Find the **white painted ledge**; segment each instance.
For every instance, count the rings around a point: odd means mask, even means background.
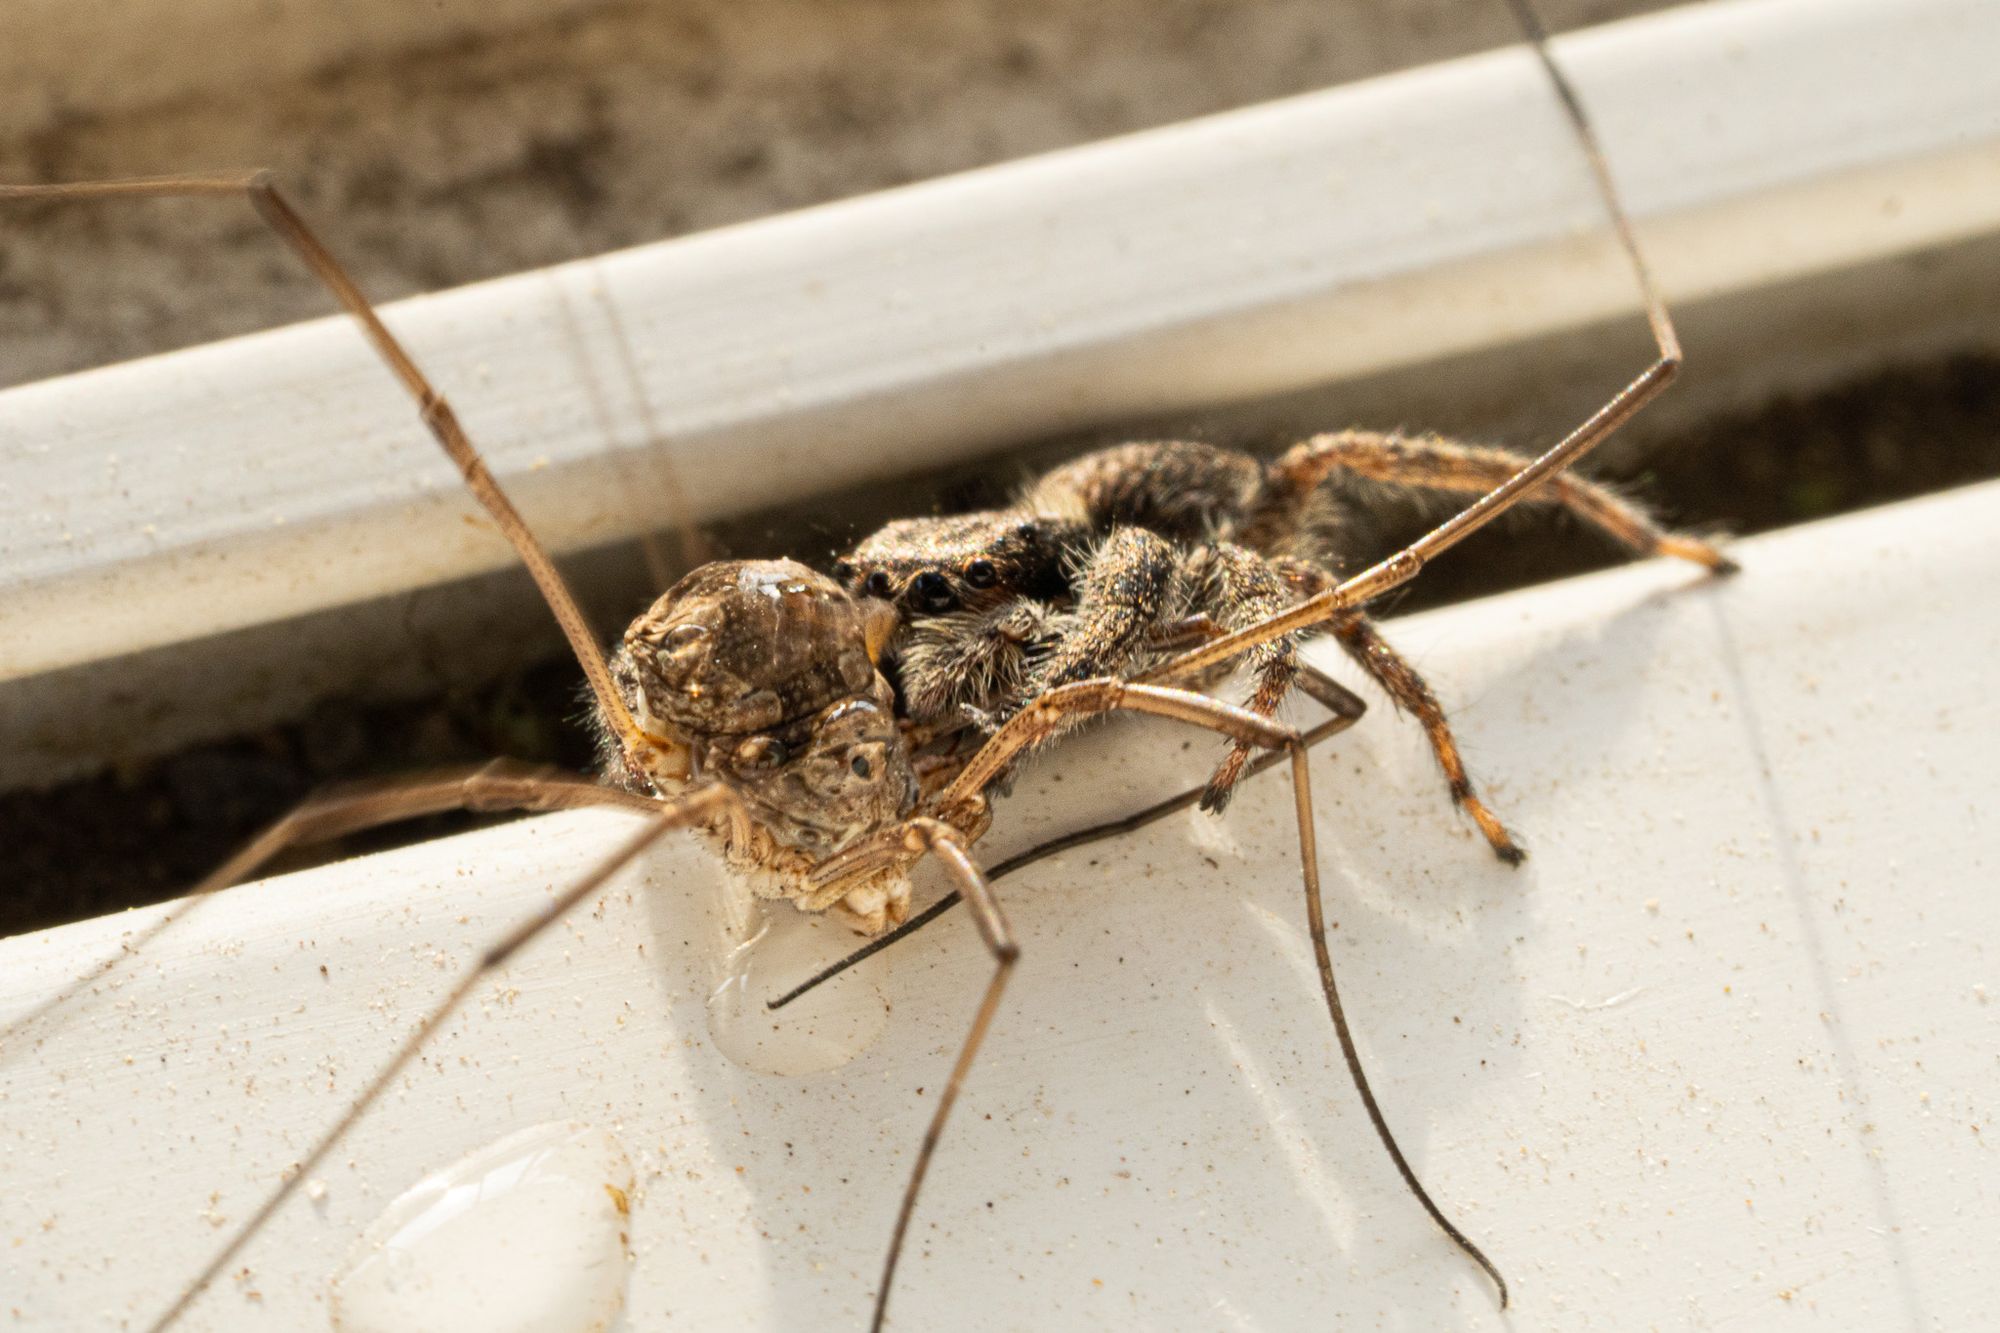
[[[612,540],[663,519],[639,447],[653,440],[687,486],[692,518],[707,518],[974,453],[996,441],[1260,395],[1587,323],[1631,306],[1631,282],[1603,236],[1598,205],[1537,66],[1518,48],[401,304],[390,317],[450,394],[545,538],[564,550]],[[325,321],[0,394],[0,678],[30,674],[498,568],[512,557],[470,509],[406,405],[345,324]],[[1565,38],[1557,48],[1590,104],[1670,297],[1685,302],[1986,233],[2000,221],[2000,102],[1991,96],[1990,53],[2000,47],[2000,7],[1974,0],[1738,0],[1700,5]],[[323,218],[335,251],[345,248],[339,217]]]
[[[1533,859],[1508,872],[1451,816],[1417,730],[1380,707],[1314,762],[1338,967],[1382,1097],[1422,1176],[1516,1282],[1519,1327],[1974,1328],[1990,1306],[1990,1238],[1999,1231],[2000,979],[1992,662],[2000,657],[2000,484],[1743,542],[1744,574],[1722,585],[1660,562],[1392,623],[1391,634],[1438,683],[1493,801],[1527,837]],[[1026,961],[932,1178],[895,1308],[898,1327],[1503,1327],[1487,1287],[1403,1195],[1338,1067],[1303,941],[1281,779],[1261,777],[1219,825],[1188,817],[1005,882]],[[987,965],[963,919],[901,947],[887,972],[844,991],[880,1036],[848,1065],[804,1079],[757,1074],[719,1053],[705,1002],[718,973],[716,872],[694,846],[674,844],[499,979],[335,1156],[322,1203],[295,1202],[192,1326],[320,1327],[328,1275],[371,1215],[421,1174],[524,1125],[573,1118],[614,1131],[637,1163],[630,1328],[860,1327],[903,1174]],[[143,1320],[306,1146],[476,948],[623,834],[618,816],[558,816],[251,886],[161,945],[44,1046],[0,1058],[0,1289],[25,1328]],[[993,852],[1200,778],[1211,746],[1138,724],[1067,744],[1004,805]],[[0,1016],[20,1012],[147,913],[0,943]],[[756,995],[795,975],[757,954]]]

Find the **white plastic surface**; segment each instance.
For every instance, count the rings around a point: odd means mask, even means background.
[[[1634,306],[1632,286],[1541,70],[1518,48],[401,304],[389,316],[448,393],[546,541],[571,550],[684,516],[708,518],[975,453],[998,441],[1270,393],[1579,325]],[[406,403],[345,322],[320,322],[0,394],[0,677],[21,676],[494,569],[513,557],[472,509]],[[1590,105],[1668,295],[1682,302],[1982,234],[2000,224],[2000,102],[1990,91],[2000,7],[1983,0],[1736,0],[1687,8],[1564,38],[1556,48]],[[634,456],[655,439],[687,487],[686,516]],[[338,216],[319,219],[336,253],[348,246]]]
[[[1313,763],[1336,961],[1379,1093],[1422,1177],[1514,1280],[1519,1316],[1503,1321],[1485,1284],[1403,1194],[1339,1068],[1303,938],[1283,776],[1260,776],[1220,823],[1191,815],[1002,881],[1025,960],[931,1177],[892,1314],[897,1328],[1973,1328],[1986,1319],[2000,1203],[1993,1118],[2000,1110],[1995,791],[2000,484],[1742,543],[1743,574],[1722,584],[1660,562],[1397,622],[1388,632],[1437,684],[1493,804],[1524,834],[1532,859],[1510,872],[1453,816],[1417,729],[1378,706]],[[961,916],[891,951],[882,1034],[848,1065],[799,1079],[752,1072],[718,1052],[707,997],[734,971],[714,867],[692,843],[673,843],[495,980],[333,1157],[319,1202],[298,1198],[189,1326],[323,1327],[329,1278],[371,1217],[416,1179],[523,1125],[575,1118],[615,1133],[635,1159],[629,1328],[861,1327],[907,1165],[989,964]],[[477,948],[623,836],[622,816],[556,816],[246,887],[153,950],[43,1045],[0,1055],[0,1292],[23,1328],[144,1320],[298,1155]],[[1200,779],[1217,747],[1154,723],[1106,728],[1064,745],[1005,801],[986,858]],[[20,1011],[149,917],[142,912],[0,944],[0,1017]]]
[[[452,1329],[462,1333],[583,1333],[608,1327],[622,1314],[628,1272],[629,1196],[634,1184],[631,1162],[614,1135],[585,1125],[557,1122],[514,1131],[420,1181],[391,1204],[363,1236],[332,1288],[332,1321],[337,1333],[409,1333],[413,1330]]]

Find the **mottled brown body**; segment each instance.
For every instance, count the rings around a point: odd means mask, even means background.
[[[894,693],[873,660],[889,629],[886,607],[857,600],[823,575],[793,561],[715,561],[685,576],[628,628],[611,660],[612,680],[644,735],[663,744],[641,750],[647,779],[663,795],[700,781],[717,781],[736,794],[746,818],[732,821],[727,850],[738,865],[765,872],[759,890],[821,909],[838,905],[861,928],[877,931],[900,920],[909,902],[907,885],[879,874],[827,884],[811,882],[821,862],[906,817],[917,803],[918,788],[895,712]],[[607,771],[618,772],[619,743],[608,725],[599,728]]]
[[[834,570],[852,591],[890,601],[904,621],[892,649],[904,710],[915,721],[939,727],[962,723],[990,729],[1047,689],[1098,676],[1134,676],[1191,636],[1248,627],[1335,583],[1379,544],[1368,489],[1395,486],[1463,493],[1490,490],[1529,461],[1503,451],[1440,440],[1351,431],[1315,437],[1271,461],[1195,442],[1133,443],[1093,452],[1042,475],[1007,509],[892,524],[860,543]],[[1424,725],[1452,793],[1505,860],[1519,860],[1519,848],[1474,792],[1436,696],[1359,610],[1348,610],[1330,624],[1336,639],[1398,705]],[[1642,508],[1587,480],[1563,474],[1534,498],[1562,505],[1637,553],[1675,555],[1725,570],[1727,561],[1704,541],[1663,531]],[[1246,657],[1257,684],[1246,706],[1260,716],[1272,716],[1297,679],[1296,633],[1257,645]],[[1225,805],[1248,752],[1234,744],[1204,793],[1207,809]]]

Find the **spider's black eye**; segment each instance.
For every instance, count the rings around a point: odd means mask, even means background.
[[[935,571],[924,571],[914,579],[911,586],[911,594],[917,605],[927,612],[946,612],[956,607],[958,599],[948,580],[941,574]]]
[[[866,780],[872,776],[872,767],[866,756],[854,755],[850,762],[850,768],[856,777]]]
[[[844,585],[851,582],[855,573],[854,567],[849,561],[841,560],[834,564],[831,571],[834,579]]]
[[[965,580],[974,588],[990,588],[997,580],[998,576],[996,568],[990,560],[979,558],[968,563],[964,569]]]
[[[767,771],[782,766],[789,757],[786,747],[779,741],[766,737],[752,737],[738,746],[735,755],[736,763],[745,770]]]
[[[886,572],[878,570],[870,573],[864,583],[864,590],[868,596],[888,600],[892,591],[891,581]]]

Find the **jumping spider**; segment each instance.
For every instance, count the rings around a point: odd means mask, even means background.
[[[1029,700],[1069,682],[1105,676],[1136,678],[1165,653],[1219,633],[1241,629],[1340,583],[1375,536],[1368,489],[1385,485],[1484,495],[1531,461],[1505,451],[1443,439],[1351,430],[1312,437],[1271,462],[1201,443],[1130,443],[1090,453],[1043,474],[1007,509],[893,522],[861,542],[834,566],[834,575],[854,593],[892,603],[903,623],[890,647],[905,713],[920,724],[993,730]],[[1521,847],[1476,794],[1434,691],[1360,609],[1346,609],[1329,623],[1334,638],[1395,703],[1423,726],[1452,795],[1504,862],[1519,863]],[[1671,555],[1725,574],[1735,567],[1713,544],[1663,529],[1643,507],[1571,472],[1555,476],[1531,502],[1556,503],[1638,555]],[[1245,656],[1256,682],[1245,707],[1270,717],[1298,680],[1297,632],[1256,646]],[[1201,804],[1212,811],[1225,806],[1248,758],[1248,747],[1235,742],[1208,782]]]

